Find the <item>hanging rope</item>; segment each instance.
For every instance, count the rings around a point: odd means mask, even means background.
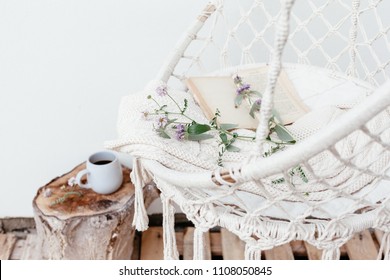
[[[356,65],[355,67],[356,59],[356,54],[357,50],[356,48],[356,44],[358,25],[359,14],[360,0],[354,0],[352,4],[351,19],[352,26],[351,27],[349,34],[349,44],[350,52],[349,50],[350,59],[350,63],[347,71],[350,76],[356,76]]]
[[[285,0],[283,4],[281,12],[277,26],[276,34],[272,59],[269,69],[266,89],[262,101],[260,115],[260,122],[256,134],[257,144],[257,148],[255,151],[255,156],[263,155],[263,145],[269,133],[269,121],[272,116],[273,104],[273,96],[277,80],[281,70],[281,62],[283,50],[286,44],[289,33],[289,22],[291,10],[295,0]]]

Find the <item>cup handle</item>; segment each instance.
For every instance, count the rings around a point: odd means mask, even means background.
[[[87,181],[87,184],[83,184],[81,181],[82,177],[85,175],[89,174],[90,173],[87,169],[83,169],[85,170],[81,170],[77,175],[76,178],[76,182],[80,187],[85,188],[91,188],[88,183]]]

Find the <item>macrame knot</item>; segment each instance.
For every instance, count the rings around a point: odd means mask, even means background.
[[[339,260],[340,258],[340,247],[347,241],[351,235],[349,235],[349,237],[337,237],[331,234],[328,234],[326,240],[322,240],[322,241],[317,240],[313,243],[312,244],[318,248],[323,250],[322,255],[322,259],[325,260]]]
[[[133,169],[130,175],[132,181],[135,187],[135,200],[133,226],[135,226],[136,230],[141,231],[145,231],[148,227],[148,222],[149,222],[147,213],[144,202],[143,189],[145,185],[146,180],[148,179],[146,174],[142,171],[142,167],[139,158],[135,158],[133,162]]]

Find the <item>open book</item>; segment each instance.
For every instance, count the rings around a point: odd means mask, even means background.
[[[191,77],[186,80],[186,84],[201,108],[205,114],[207,118],[212,119],[217,109],[221,112],[221,116],[219,119],[220,123],[231,123],[238,124],[240,128],[256,129],[258,125],[258,121],[257,116],[254,120],[249,114],[250,108],[249,102],[243,102],[237,109],[235,106],[235,100],[237,87],[234,82],[234,77],[230,76],[202,76],[198,77]],[[296,92],[286,73],[282,70],[275,89],[274,100],[274,108],[283,125],[292,123],[309,111]],[[265,90],[267,81],[267,66],[244,70],[237,73],[245,83],[251,84],[251,89],[259,92],[263,94]],[[251,101],[254,102],[258,97]]]

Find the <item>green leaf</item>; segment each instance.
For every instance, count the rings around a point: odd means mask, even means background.
[[[274,128],[274,130],[280,140],[286,142],[291,143],[295,143],[295,140],[287,130],[284,126],[277,124],[276,124]]]
[[[233,145],[228,145],[227,147],[227,151],[232,152],[239,152],[240,150],[241,149]]]
[[[214,138],[214,136],[209,134],[200,134],[198,135],[188,135],[188,140],[194,141],[198,141],[210,139]]]
[[[196,135],[204,133],[210,130],[212,128],[208,125],[204,124],[198,124],[196,123],[189,126],[187,131],[189,134],[190,135]]]
[[[187,111],[188,105],[188,100],[186,99],[184,99],[184,105],[182,111],[181,109],[182,114],[185,113],[186,109]]]
[[[260,97],[262,97],[262,94],[261,93],[257,91],[252,90],[248,92],[250,93],[248,94],[252,94],[256,95]]]
[[[176,117],[176,119],[172,119],[168,120],[167,125],[174,123],[177,119]]]
[[[256,102],[255,101],[252,105],[252,106],[249,113],[252,118],[255,118],[255,113],[259,111],[260,107],[260,105]]]
[[[273,109],[272,112],[274,117],[278,122],[282,123],[282,120],[281,120],[279,112],[277,110]]]
[[[224,133],[220,133],[219,135],[222,141],[222,143],[226,144],[227,142],[228,144],[228,139],[226,134]]]
[[[239,107],[241,105],[244,98],[244,95],[242,94],[238,94],[240,95],[237,95],[234,101],[235,101],[235,107]]]
[[[308,180],[305,173],[304,172],[301,166],[298,166],[296,169],[301,179],[304,183],[308,183]]]
[[[282,178],[278,178],[278,179],[272,181],[273,184],[280,184],[285,182],[285,180],[282,176]]]
[[[157,130],[159,136],[163,138],[170,139],[172,138],[162,129],[158,129],[160,130]]]
[[[225,124],[226,123],[222,124],[221,123],[220,128],[221,130],[225,130],[227,131],[238,127],[238,125],[236,124],[231,124],[227,123]]]

